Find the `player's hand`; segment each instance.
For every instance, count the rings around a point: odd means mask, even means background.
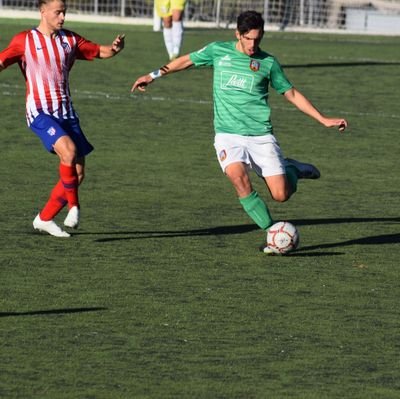
[[[149,75],[145,75],[137,79],[136,81],[133,85],[131,89],[131,92],[133,92],[137,89],[142,92],[146,91],[146,86],[153,82],[154,79]]]
[[[341,133],[342,132],[347,128],[348,124],[348,122],[347,121],[343,119],[341,123],[339,125],[338,129]]]
[[[329,127],[338,127],[338,129],[341,133],[342,132],[347,128],[348,124],[347,120],[346,119],[336,118],[325,118],[325,119],[323,122],[324,126]]]
[[[112,51],[117,54],[118,53],[124,48],[124,44],[125,34],[120,34],[122,35],[117,35],[112,44]]]

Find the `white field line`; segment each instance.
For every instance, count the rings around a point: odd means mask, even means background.
[[[171,103],[187,103],[201,105],[211,105],[213,100],[208,100],[172,97],[156,96],[137,94],[128,94],[125,96],[106,92],[81,90],[76,89],[71,91],[74,98],[93,99],[103,99],[115,101],[125,101],[132,98],[133,102],[140,101],[166,102]],[[0,96],[18,96],[23,95],[25,88],[24,86],[16,85],[5,83],[0,83]],[[374,117],[396,119],[400,119],[400,114],[389,114],[374,112],[357,112],[339,111],[343,115],[352,115],[358,117]],[[275,105],[271,108],[288,111],[297,111],[295,107],[275,106]],[[328,114],[331,111],[327,110]]]

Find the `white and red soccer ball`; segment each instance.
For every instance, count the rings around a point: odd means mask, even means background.
[[[299,234],[297,229],[294,225],[289,222],[285,221],[281,221],[274,224],[268,229],[267,234],[267,248],[269,249],[274,253],[283,255],[288,253],[294,250],[298,247],[299,241]]]

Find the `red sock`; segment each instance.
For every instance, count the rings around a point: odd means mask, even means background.
[[[64,187],[60,179],[51,192],[50,197],[48,201],[40,213],[40,219],[44,221],[48,221],[53,219],[61,210],[67,203],[64,191]]]
[[[78,177],[75,165],[71,166],[60,164],[59,170],[60,172],[60,177],[63,187],[64,187],[65,197],[68,203],[68,207],[70,208],[74,206],[79,206],[78,193]]]

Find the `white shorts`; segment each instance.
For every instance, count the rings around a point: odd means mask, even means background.
[[[236,134],[216,133],[214,145],[220,165],[224,173],[229,164],[238,162],[243,163],[256,172],[259,177],[266,177],[285,174],[284,157],[275,136],[271,134],[260,136],[244,136]]]

